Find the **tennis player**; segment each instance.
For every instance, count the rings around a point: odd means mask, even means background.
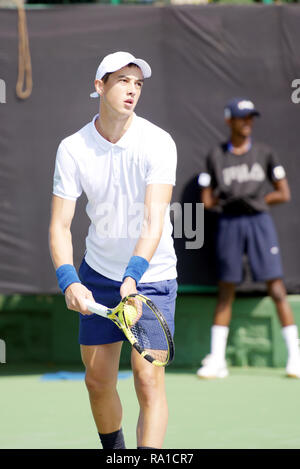
[[[290,191],[285,171],[273,150],[264,144],[252,141],[251,137],[254,118],[260,114],[249,99],[233,98],[225,108],[225,118],[230,130],[230,137],[229,141],[214,148],[208,156],[205,170],[199,175],[199,184],[202,188],[202,200],[207,209],[217,208],[220,213],[218,225],[216,248],[219,278],[219,292],[211,334],[211,353],[203,361],[197,373],[200,378],[223,378],[228,375],[225,354],[235,292],[235,286],[242,282],[242,262],[244,253],[247,254],[254,281],[266,282],[268,292],[274,302],[282,328],[282,333],[287,347],[288,357],[286,372],[288,376],[300,378],[300,359],[298,341],[298,330],[294,322],[293,314],[287,300],[283,277],[279,246],[276,231],[269,210],[269,206],[290,201]],[[271,183],[271,191],[265,188],[267,182]]]
[[[59,146],[56,159],[50,232],[50,247],[59,285],[65,296],[67,308],[79,312],[79,337],[82,359],[86,369],[86,382],[93,416],[104,449],[121,449],[125,447],[122,425],[122,408],[117,389],[119,362],[124,335],[111,321],[88,312],[83,299],[92,299],[109,307],[115,307],[122,298],[137,291],[149,297],[164,314],[172,334],[174,334],[174,317],[177,288],[176,258],[173,245],[169,208],[175,178],[177,157],[175,143],[169,134],[160,128],[135,114],[134,110],[139,100],[144,81],[151,76],[151,69],[147,62],[126,52],[116,52],[106,56],[98,67],[95,80],[95,90],[90,97],[100,98],[99,113],[86,125],[74,134],[64,139]],[[162,448],[167,425],[168,413],[164,379],[164,368],[153,366],[133,350],[131,358],[135,388],[140,408],[137,426],[137,448]],[[86,210],[91,222],[86,239],[86,252],[78,273],[74,269],[71,225],[75,211],[76,201],[84,191],[88,200]]]

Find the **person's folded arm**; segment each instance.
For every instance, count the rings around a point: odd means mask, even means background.
[[[211,186],[202,188],[201,195],[201,200],[203,204],[204,202],[204,207],[207,209],[213,208],[213,207],[218,205],[219,203],[219,198],[215,196],[213,190]]]
[[[270,192],[265,195],[265,202],[269,205],[273,205],[288,202],[292,199],[291,198],[290,190],[288,182],[286,178],[277,181],[273,181],[273,184],[274,190]]]

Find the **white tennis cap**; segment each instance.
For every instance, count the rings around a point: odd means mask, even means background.
[[[126,52],[119,51],[119,52],[112,53],[104,57],[97,70],[95,80],[101,80],[106,73],[111,73],[116,71],[122,68],[130,63],[137,65],[141,70],[144,78],[148,78],[151,77],[151,69],[148,63],[142,59],[136,58],[130,53]],[[90,93],[90,97],[94,98],[98,98],[99,94],[96,92]]]

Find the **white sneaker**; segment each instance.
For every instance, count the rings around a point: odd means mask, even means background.
[[[286,373],[287,377],[296,378],[300,378],[300,354],[299,357],[298,357],[291,359],[288,360],[286,368]]]
[[[214,356],[212,355],[207,355],[202,361],[203,366],[198,369],[197,374],[198,378],[206,379],[223,378],[227,377],[229,373],[227,368],[226,361],[222,361],[216,360]]]

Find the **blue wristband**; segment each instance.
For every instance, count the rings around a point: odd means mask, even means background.
[[[59,267],[56,271],[57,281],[58,279],[58,284],[63,294],[65,293],[65,291],[70,284],[75,283],[81,283],[74,266],[70,264],[64,264]]]
[[[148,261],[144,258],[139,256],[132,256],[128,264],[123,277],[123,281],[124,281],[126,277],[130,277],[134,279],[136,282],[136,284],[138,284],[141,278],[147,269],[149,265]]]

